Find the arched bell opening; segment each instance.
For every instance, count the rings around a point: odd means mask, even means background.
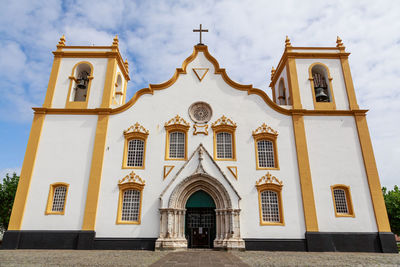
[[[214,201],[212,197],[203,190],[198,190],[190,196],[185,205],[186,210],[185,223],[185,236],[188,242],[188,248],[214,248],[213,243],[216,237],[216,211],[215,213],[216,206]]]

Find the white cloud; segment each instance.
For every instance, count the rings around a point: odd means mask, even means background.
[[[400,111],[400,70],[399,66],[400,24],[400,1],[286,1],[227,1],[127,1],[122,0],[112,1],[20,1],[10,2],[0,10],[0,54],[0,91],[5,97],[0,102],[0,119],[30,121],[31,115],[30,106],[40,106],[43,101],[50,71],[52,58],[50,51],[54,49],[62,33],[66,34],[67,44],[95,45],[110,45],[115,34],[120,36],[120,47],[124,57],[129,58],[132,81],[129,86],[131,93],[151,83],[158,83],[169,79],[182,62],[192,52],[192,46],[198,42],[198,36],[191,31],[201,23],[211,32],[204,34],[204,40],[211,52],[234,80],[269,91],[268,85],[271,67],[277,65],[283,51],[285,35],[290,35],[293,46],[334,46],[337,34],[341,36],[348,51],[352,52],[350,63],[360,108],[369,108],[368,120],[382,182],[390,186],[397,183],[395,169],[400,155],[399,146],[400,126],[397,122]]]
[[[11,168],[1,169],[0,172],[0,183],[2,183],[4,178],[6,177],[6,174],[10,174],[8,175],[12,177],[13,173],[16,173],[19,177],[21,170],[21,168],[17,168],[17,167],[15,168]]]

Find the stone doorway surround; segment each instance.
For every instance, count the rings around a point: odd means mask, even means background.
[[[160,233],[155,245],[156,249],[186,249],[188,246],[185,236],[185,205],[190,196],[201,189],[212,197],[216,206],[216,237],[214,241],[214,248],[221,249],[236,249],[245,250],[245,244],[240,235],[240,209],[237,203],[237,207],[233,207],[231,197],[223,184],[205,171],[202,163],[204,152],[221,173],[225,180],[224,183],[231,186],[231,192],[235,192],[237,201],[239,203],[240,197],[229,181],[204,147],[200,144],[188,160],[177,173],[174,178],[160,196],[161,204],[165,193],[186,166],[193,158],[194,154],[198,154],[198,164],[194,173],[186,177],[178,184],[177,184],[168,198],[167,207],[160,207]]]

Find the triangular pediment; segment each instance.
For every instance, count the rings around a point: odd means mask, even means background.
[[[170,195],[174,191],[175,187],[179,185],[183,180],[193,177],[203,176],[208,179],[210,178],[218,181],[225,188],[228,193],[233,199],[240,200],[241,198],[238,193],[231,181],[225,174],[222,170],[220,166],[216,163],[211,155],[205,148],[201,143],[194,151],[188,159],[182,166],[175,174],[168,184],[164,189],[160,195],[161,203],[162,206],[166,206]],[[238,204],[236,203],[232,203],[233,205]]]

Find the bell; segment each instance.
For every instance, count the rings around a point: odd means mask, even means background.
[[[316,93],[315,98],[316,96],[316,101],[319,102],[329,102],[329,98],[327,94],[325,92],[325,88],[321,87],[319,87],[315,89]]]
[[[86,89],[86,80],[82,78],[83,79],[79,79],[78,82],[77,87],[80,89]]]

